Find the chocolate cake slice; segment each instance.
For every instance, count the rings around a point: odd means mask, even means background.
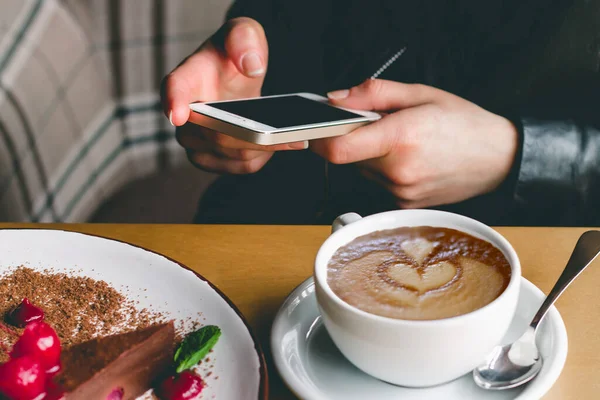
[[[61,358],[63,368],[61,372],[56,378],[56,383],[67,392],[66,400],[104,400],[110,397],[125,400],[134,399],[147,391],[151,386],[155,379],[165,373],[172,364],[174,341],[174,324],[170,322],[132,332],[108,336],[91,340],[68,348],[63,351]]]

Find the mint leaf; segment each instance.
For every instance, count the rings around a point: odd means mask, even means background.
[[[179,373],[192,367],[199,363],[207,354],[217,342],[221,335],[221,331],[219,327],[213,325],[209,325],[203,327],[200,329],[187,335],[178,347],[174,355],[174,361],[176,368],[176,372]]]

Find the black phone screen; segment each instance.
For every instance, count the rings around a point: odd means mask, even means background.
[[[285,128],[295,126],[314,124],[335,121],[360,118],[364,118],[364,116],[336,108],[326,103],[308,99],[297,95],[290,95],[288,96],[260,98],[256,99],[237,101],[232,101],[216,103],[207,103],[212,107],[267,125],[277,128]]]

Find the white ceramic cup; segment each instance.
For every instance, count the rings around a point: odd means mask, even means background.
[[[346,358],[365,373],[387,382],[408,387],[425,387],[445,383],[466,374],[483,361],[493,348],[500,343],[509,326],[516,308],[521,278],[521,266],[516,252],[506,239],[485,224],[457,214],[431,210],[399,210],[372,215],[364,218],[352,213],[338,217],[333,225],[333,233],[322,245],[316,257],[314,274],[317,300],[324,324],[333,341]],[[394,319],[368,313],[346,303],[333,292],[327,283],[327,264],[336,250],[358,237],[380,230],[391,229],[404,226],[428,226],[452,228],[490,242],[504,254],[511,266],[511,278],[505,291],[491,303],[470,313],[445,319],[423,321]]]

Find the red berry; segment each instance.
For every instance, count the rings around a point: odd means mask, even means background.
[[[40,362],[31,356],[27,355],[22,357],[12,359],[0,366],[0,393],[10,400],[32,400],[43,394],[45,390],[45,383],[46,377]]]
[[[204,383],[201,378],[190,371],[185,371],[176,376],[171,376],[162,381],[157,390],[158,396],[163,400],[192,400],[197,399],[204,387]]]
[[[32,322],[27,325],[18,341],[14,345],[10,355],[13,359],[27,355],[31,355],[40,361],[44,370],[48,373],[57,373],[60,369],[60,358],[61,350],[59,338],[53,328],[44,322]]]
[[[10,313],[8,317],[8,321],[12,324],[18,327],[25,327],[28,323],[36,321],[42,321],[44,318],[44,312],[39,308],[35,306],[25,297],[20,304]]]

